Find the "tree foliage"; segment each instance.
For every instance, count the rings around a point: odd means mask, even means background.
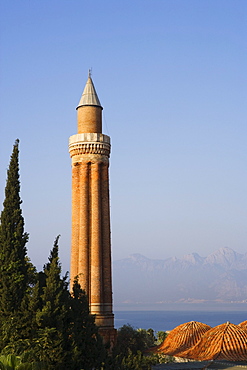
[[[98,332],[98,328],[95,324],[95,320],[94,316],[90,314],[87,296],[84,290],[81,289],[77,278],[75,278],[72,290],[70,308],[71,306],[72,323],[70,331],[70,335],[72,350],[72,356],[74,365],[73,369],[101,369],[103,363],[105,363],[107,355],[102,339]]]
[[[172,357],[155,354],[152,354],[145,350],[157,345],[157,338],[154,333],[153,329],[134,329],[131,325],[127,324],[118,329],[117,342],[113,352],[113,357],[112,359],[113,365],[112,369],[117,370],[150,370],[154,364],[171,362],[173,361]]]
[[[17,139],[14,146],[7,175],[5,198],[1,215],[0,234],[0,353],[3,361],[0,366],[8,366],[7,361],[15,361],[15,368],[21,369],[22,354],[26,354],[25,361],[33,366],[42,366],[49,370],[64,369],[101,369],[106,357],[105,349],[92,315],[90,315],[86,294],[81,289],[76,280],[71,295],[68,288],[68,276],[61,277],[61,266],[58,254],[58,243],[59,237],[56,238],[47,263],[44,267],[42,272],[37,273],[35,268],[28,259],[26,245],[28,237],[24,230],[24,221],[21,208],[19,172],[19,152]]]
[[[163,331],[159,331],[156,333],[157,339],[157,344],[161,344],[166,338],[168,334],[167,332]]]
[[[154,335],[154,331],[151,329],[146,330],[144,329],[135,329],[130,325],[128,324],[121,327],[118,331],[117,338],[117,342],[116,346],[114,350],[116,354],[120,353],[126,357],[130,352],[137,355],[138,350],[142,352],[150,347],[155,345],[155,341],[156,339]]]
[[[18,139],[14,145],[9,167],[7,174],[7,180],[5,190],[5,199],[3,205],[3,211],[1,212],[0,235],[0,306],[1,312],[9,314],[9,312],[13,312],[19,308],[26,293],[28,282],[28,266],[26,258],[26,243],[28,239],[28,235],[24,231],[24,220],[22,215],[20,193],[19,169],[18,154],[19,156]]]
[[[59,235],[55,240],[53,248],[50,254],[49,261],[44,267],[43,276],[39,275],[45,278],[43,283],[44,285],[41,290],[41,294],[40,299],[41,307],[37,309],[35,318],[37,327],[37,334],[36,332],[38,346],[36,346],[39,359],[50,364],[51,369],[65,369],[69,368],[69,352],[70,350],[68,334],[68,327],[70,322],[69,301],[69,295],[67,277],[61,278],[61,267],[58,255],[58,245]],[[43,284],[40,280],[38,283]]]
[[[28,236],[24,229],[24,221],[21,208],[19,172],[19,152],[17,139],[14,145],[7,176],[3,209],[0,219],[0,369],[17,370],[27,369],[38,370],[82,370],[128,370],[151,369],[151,365],[161,361],[154,356],[145,356],[145,350],[155,344],[156,338],[152,329],[135,329],[129,325],[125,325],[118,330],[117,344],[109,357],[96,325],[94,316],[90,314],[88,301],[86,293],[81,288],[76,277],[70,294],[68,287],[68,275],[61,277],[61,265],[59,259],[59,236],[56,238],[48,260],[41,272],[37,273],[35,268],[28,259],[26,246]],[[160,340],[164,333],[159,332],[158,335]]]
[[[22,215],[20,193],[19,168],[19,151],[18,147],[19,141],[16,139],[13,149],[7,174],[7,178],[5,190],[5,199],[3,204],[3,208],[0,219],[0,331],[2,340],[1,342],[2,346],[12,340],[16,340],[23,337],[27,334],[28,329],[25,323],[26,321],[27,296],[29,292],[30,284],[33,278],[33,267],[28,260],[27,255],[26,244],[28,240],[28,235],[24,230],[24,219]]]
[[[0,370],[47,370],[47,368],[43,363],[39,362],[32,361],[32,362],[27,361],[27,357],[26,354],[22,355],[23,356],[18,356],[11,354],[7,355],[0,355]]]

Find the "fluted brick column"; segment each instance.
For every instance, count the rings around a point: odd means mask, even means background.
[[[110,151],[110,140],[109,136],[102,134],[102,108],[94,87],[90,74],[77,109],[78,115],[78,133],[70,137],[69,144],[69,149],[72,160],[72,233],[70,278],[72,283],[75,276],[79,276],[79,282],[88,295],[90,312],[95,315],[95,321],[105,342],[109,341],[112,345],[116,339],[116,331],[114,327],[114,316],[112,310],[112,286],[111,263],[110,218],[109,193],[109,176],[108,172]]]
[[[79,164],[77,162],[72,164],[72,226],[71,249],[71,263],[70,274],[72,281],[78,274],[78,265],[79,249],[79,245],[80,221],[79,215],[80,209],[80,178],[79,174],[80,168]]]
[[[111,263],[111,251],[110,228],[110,217],[109,194],[109,176],[108,169],[109,165],[108,162],[102,165],[101,174],[102,188],[101,186],[102,202],[102,241],[103,249],[102,247],[103,270],[103,275],[104,297],[104,309],[105,313],[112,313],[112,286]]]
[[[90,287],[90,263],[89,259],[90,253],[89,239],[90,217],[90,213],[89,211],[90,207],[89,203],[90,179],[90,163],[86,162],[82,162],[80,165],[80,173],[79,171],[80,179],[80,201],[79,220],[80,224],[79,237],[79,249],[78,264],[79,278],[79,282],[83,289],[90,294],[89,285]]]
[[[90,305],[92,313],[99,313],[101,310],[101,303],[103,298],[102,285],[102,250],[101,227],[101,190],[100,167],[100,163],[96,162],[91,164],[91,263],[90,261],[91,269],[91,290]]]

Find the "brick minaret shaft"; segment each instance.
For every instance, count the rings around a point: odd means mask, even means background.
[[[70,272],[71,282],[77,275],[81,286],[86,291],[89,300],[90,312],[96,315],[96,323],[100,328],[100,332],[106,341],[114,342],[115,337],[114,318],[112,311],[112,292],[111,259],[110,222],[109,191],[109,177],[108,173],[110,150],[110,137],[102,133],[102,108],[89,73],[87,82],[77,109],[78,119],[78,133],[70,137],[69,144],[69,150],[72,161],[72,232],[71,255],[71,268]]]

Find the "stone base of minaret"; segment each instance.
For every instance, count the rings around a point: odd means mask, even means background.
[[[116,344],[117,338],[117,330],[112,327],[109,328],[105,327],[100,327],[99,329],[99,333],[103,339],[103,343],[109,346],[109,350],[111,353],[111,351]]]
[[[105,314],[100,314],[98,313],[95,317],[95,323],[98,327],[99,329],[99,334],[102,336],[104,344],[110,345],[109,346],[110,351],[116,344],[117,335],[117,331],[114,327],[114,315],[110,313],[109,314],[103,313]]]

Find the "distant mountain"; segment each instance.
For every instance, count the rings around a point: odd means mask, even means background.
[[[220,249],[206,257],[202,257],[196,253],[186,255],[180,259],[174,257],[164,260],[152,260],[140,254],[132,254],[127,258],[113,262],[114,300],[115,304],[142,304],[146,305],[150,304],[171,303],[188,302],[192,303],[203,302],[247,302],[247,254],[240,254],[229,248],[225,247]]]

